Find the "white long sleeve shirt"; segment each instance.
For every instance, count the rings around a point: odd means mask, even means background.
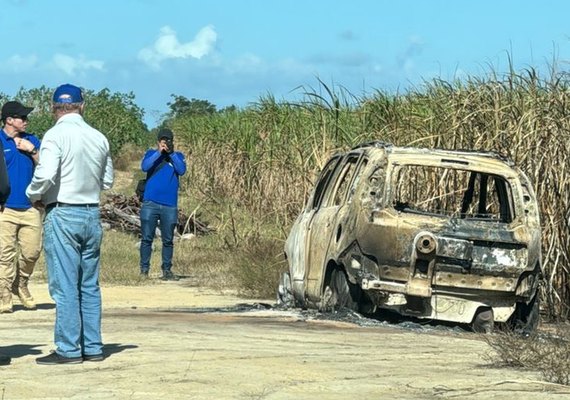
[[[101,190],[110,189],[113,183],[113,167],[108,140],[102,133],[88,125],[79,113],[69,113],[59,118],[56,123],[43,137],[39,161],[30,184],[26,190],[26,194],[32,202],[40,200],[46,205],[57,202],[76,204],[88,204],[99,203]]]

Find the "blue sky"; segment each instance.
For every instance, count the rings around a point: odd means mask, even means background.
[[[207,100],[220,108],[231,105],[245,106],[270,93],[278,100],[294,100],[301,96],[300,86],[318,88],[318,78],[328,85],[339,85],[358,97],[376,91],[403,91],[435,77],[448,81],[468,75],[483,76],[492,69],[500,73],[507,70],[510,56],[517,71],[531,66],[545,72],[555,59],[560,70],[568,69],[570,58],[570,1],[546,0],[537,5],[536,1],[490,0],[464,1],[412,0],[208,0],[0,0],[0,35],[4,47],[0,55],[0,91],[12,97],[19,88],[52,87],[68,82],[96,91],[106,88],[118,92],[134,92],[137,102],[145,111],[147,124],[152,128],[167,110],[172,94]]]

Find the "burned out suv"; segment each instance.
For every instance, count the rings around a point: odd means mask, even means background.
[[[292,227],[285,246],[289,269],[281,278],[278,297],[281,302],[324,310],[344,307],[371,312],[378,308],[389,309],[406,316],[472,324],[473,330],[489,332],[497,321],[525,332],[532,332],[538,324],[539,310],[538,288],[541,275],[541,234],[538,207],[530,180],[510,161],[492,152],[455,151],[398,147],[378,142],[358,146],[347,152],[333,156],[324,167],[306,206]]]

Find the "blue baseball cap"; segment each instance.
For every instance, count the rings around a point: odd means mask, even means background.
[[[83,101],[82,91],[79,87],[69,84],[63,84],[58,87],[55,91],[53,95],[53,103],[82,103]]]

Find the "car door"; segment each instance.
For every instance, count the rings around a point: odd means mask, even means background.
[[[361,153],[349,153],[338,165],[319,206],[315,211],[308,227],[307,254],[307,294],[310,299],[316,301],[320,298],[329,247],[332,239],[336,234],[338,227],[337,220],[338,212],[345,204],[355,173]]]
[[[313,192],[307,203],[305,208],[295,222],[288,237],[285,247],[285,251],[288,258],[293,290],[296,300],[302,304],[304,303],[306,276],[309,242],[310,228],[310,224],[316,211],[319,209],[334,173],[341,157],[342,156],[338,155],[331,158],[322,170]]]

